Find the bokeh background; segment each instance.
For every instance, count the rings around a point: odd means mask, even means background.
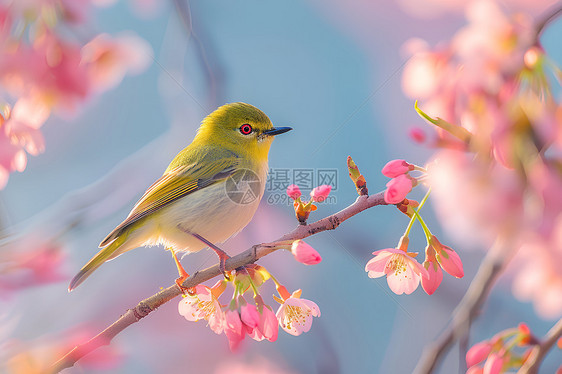
[[[295,130],[276,139],[270,153],[270,167],[276,170],[335,169],[337,185],[330,200],[310,217],[317,220],[354,202],[356,193],[346,171],[346,157],[351,154],[367,179],[370,192],[382,190],[387,180],[379,171],[389,159],[402,158],[422,165],[431,152],[408,138],[409,127],[424,125],[401,90],[401,74],[408,57],[402,52],[404,43],[413,36],[425,39],[432,45],[448,39],[465,22],[460,6],[437,7],[406,1],[255,1],[231,2],[214,0],[189,2],[119,1],[107,7],[93,8],[92,32],[118,33],[130,29],[148,41],[153,51],[150,68],[140,75],[126,78],[118,87],[93,100],[73,116],[52,116],[42,129],[46,139],[46,152],[29,160],[26,172],[13,174],[0,196],[3,233],[42,240],[53,237],[65,249],[64,280],[28,289],[0,300],[3,317],[0,342],[10,352],[38,349],[75,336],[92,337],[141,300],[170,285],[178,274],[168,253],[158,248],[140,248],[102,266],[90,279],[69,295],[67,282],[96,251],[98,242],[127,215],[134,203],[165,168],[173,156],[190,142],[202,118],[223,103],[243,101],[261,108],[277,126],[292,126]],[[271,372],[302,373],[411,373],[425,345],[440,333],[474,275],[484,252],[459,241],[440,229],[429,208],[425,211],[433,230],[458,252],[465,263],[465,279],[457,280],[447,275],[437,292],[430,297],[420,289],[408,297],[393,295],[383,279],[369,279],[363,268],[374,250],[395,246],[407,223],[407,218],[391,207],[377,207],[350,219],[333,232],[325,232],[306,240],[324,256],[320,265],[308,267],[294,261],[290,253],[276,253],[260,261],[291,290],[303,288],[303,297],[316,301],[322,313],[308,333],[296,338],[281,331],[277,343],[245,341],[240,352],[230,353],[226,337],[213,334],[202,322],[190,323],[178,314],[175,299],[116,337],[103,359],[82,363],[66,372],[175,373]],[[531,304],[520,303],[511,296],[508,282],[500,282],[494,289],[470,337],[471,344],[525,320],[536,334],[543,335],[554,322],[537,317]],[[284,190],[272,183],[251,225],[223,246],[232,255],[256,243],[274,240],[296,226],[292,206],[276,202]],[[542,37],[543,46],[558,65],[562,65],[562,20],[552,23]],[[186,256],[182,261],[189,273],[213,264],[217,259],[211,251]],[[460,372],[458,346],[454,347],[439,369],[440,373]],[[534,8],[524,2],[506,1],[503,7],[539,15],[546,1]],[[542,366],[544,372],[554,372],[562,360],[560,351],[553,351]],[[411,247],[425,245],[421,231]],[[269,298],[273,291],[271,287],[263,295]]]

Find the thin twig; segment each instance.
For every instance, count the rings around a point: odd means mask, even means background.
[[[302,239],[320,232],[337,228],[342,222],[369,208],[380,205],[387,205],[382,192],[369,196],[359,196],[354,203],[339,212],[307,225],[299,225],[294,230],[271,243],[256,245],[238,255],[226,260],[226,270],[232,270],[250,264],[280,248],[286,247],[286,242],[291,242],[298,239]],[[182,294],[175,284],[140,302],[133,308],[128,310],[116,321],[96,336],[87,342],[75,347],[52,366],[51,372],[56,373],[66,368],[72,367],[79,359],[101,346],[108,345],[113,338],[126,328],[142,319],[162,305]],[[220,275],[221,275],[218,264],[195,273],[184,281],[183,288],[189,288]]]
[[[537,41],[548,24],[552,21],[562,13],[562,1],[561,1],[548,10],[538,23],[537,23],[535,27],[536,31],[536,37]]]
[[[465,295],[453,313],[452,319],[448,326],[435,341],[424,350],[414,372],[418,374],[432,373],[440,361],[442,357],[451,347],[456,341],[467,333],[472,322],[479,312],[482,305],[487,298],[491,289],[508,259],[498,253],[504,248],[499,246],[491,249],[487,254],[481,264]]]
[[[532,350],[528,358],[525,363],[518,372],[518,374],[536,374],[545,356],[549,351],[556,343],[558,339],[562,338],[562,319],[560,319],[548,332],[540,343],[535,346]]]

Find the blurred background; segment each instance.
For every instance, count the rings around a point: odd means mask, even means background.
[[[12,174],[0,197],[0,223],[6,240],[15,238],[24,251],[47,241],[61,247],[62,267],[56,281],[1,296],[0,359],[27,361],[34,355],[49,355],[49,346],[77,343],[96,334],[141,300],[172,284],[177,275],[171,256],[160,248],[140,248],[106,264],[70,295],[67,291],[68,281],[96,252],[99,241],[126,216],[146,188],[159,177],[173,156],[191,141],[201,120],[219,105],[240,100],[262,108],[276,126],[291,126],[295,130],[275,140],[270,153],[270,178],[265,196],[252,223],[243,232],[222,246],[233,255],[256,243],[271,241],[296,227],[294,213],[283,194],[288,183],[298,183],[308,193],[303,175],[309,177],[310,186],[333,184],[332,198],[310,216],[313,221],[351,205],[357,194],[347,175],[346,156],[351,155],[365,176],[370,192],[382,191],[387,180],[379,171],[387,161],[399,157],[422,166],[432,151],[414,143],[407,134],[411,126],[424,126],[413,109],[413,102],[402,94],[401,74],[409,55],[403,53],[404,42],[416,36],[433,45],[445,41],[465,23],[461,4],[403,1],[246,1],[242,2],[129,0],[92,8],[91,22],[79,35],[104,32],[113,35],[131,29],[150,44],[149,67],[142,74],[126,77],[119,86],[91,100],[73,115],[51,116],[42,128],[46,146],[44,154],[29,158],[26,171]],[[226,337],[213,334],[204,322],[190,323],[178,314],[175,299],[117,336],[109,347],[65,372],[178,373],[268,372],[273,373],[411,373],[424,347],[440,333],[475,273],[484,251],[456,240],[440,229],[429,208],[425,213],[433,231],[459,253],[465,265],[465,278],[458,280],[445,274],[442,286],[430,297],[419,288],[410,296],[392,294],[384,279],[369,279],[363,268],[374,250],[394,247],[409,221],[392,207],[376,207],[350,219],[333,232],[325,232],[306,239],[324,258],[319,265],[308,267],[296,262],[289,252],[274,253],[260,261],[291,291],[302,287],[303,297],[317,302],[323,316],[314,320],[311,331],[296,338],[281,331],[277,343],[244,341],[240,352],[230,353]],[[554,322],[537,317],[531,304],[520,303],[511,296],[508,282],[498,282],[469,336],[471,344],[524,321],[541,337]],[[541,39],[545,48],[558,65],[562,64],[562,20],[551,23]],[[217,262],[214,252],[205,251],[182,258],[189,274]],[[505,1],[504,8],[540,15],[549,3],[541,0],[533,8],[523,2]],[[458,346],[454,347],[439,369],[440,373],[460,372]],[[542,365],[543,372],[554,372],[562,360],[560,351],[553,351]],[[422,251],[425,243],[417,226],[411,247]],[[273,287],[262,293],[273,306]]]

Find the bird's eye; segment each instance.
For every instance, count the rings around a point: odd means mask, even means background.
[[[240,132],[244,135],[249,135],[252,131],[253,130],[251,125],[249,124],[243,124],[239,129]]]

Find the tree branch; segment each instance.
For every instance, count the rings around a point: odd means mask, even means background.
[[[507,261],[505,257],[501,255],[499,248],[494,247],[488,252],[481,264],[465,295],[453,313],[452,319],[445,331],[443,331],[433,344],[429,345],[423,352],[414,372],[418,374],[432,373],[443,356],[457,340],[467,333],[472,322],[479,312],[482,305],[487,298],[495,282],[504,266]]]
[[[545,356],[552,347],[562,336],[562,319],[560,319],[548,332],[540,343],[535,346],[532,350],[529,357],[521,368],[518,372],[518,374],[536,374]]]
[[[232,270],[252,263],[278,249],[286,247],[288,242],[305,238],[323,231],[335,229],[344,221],[369,208],[380,205],[386,205],[383,192],[368,196],[364,195],[358,197],[355,202],[341,211],[310,224],[297,226],[294,230],[271,243],[255,245],[249,249],[231,258],[226,261],[226,270]],[[133,308],[128,310],[116,321],[89,341],[75,347],[51,367],[51,372],[56,373],[66,368],[71,367],[81,358],[101,346],[108,345],[113,338],[126,328],[142,319],[162,305],[182,294],[175,284],[140,302]],[[218,264],[193,274],[183,282],[182,287],[189,288],[220,275],[221,275]]]

